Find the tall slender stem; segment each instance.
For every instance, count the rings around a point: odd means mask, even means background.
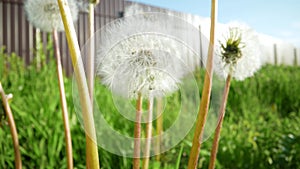
[[[93,3],[89,3],[89,17],[88,15],[89,21],[89,32],[88,30],[89,38],[89,46],[87,60],[87,64],[86,69],[87,79],[89,94],[91,102],[91,108],[93,113],[93,101],[94,83],[94,48],[95,46],[93,37],[94,31],[94,5]],[[87,164],[87,169],[91,169],[91,168],[87,162]],[[89,158],[88,155],[86,156],[86,160],[88,161]],[[86,153],[87,155],[88,153],[88,149],[86,149]]]
[[[211,9],[211,20],[210,37],[210,41],[208,53],[208,57],[206,65],[206,71],[203,90],[202,92],[202,96],[200,104],[196,126],[194,134],[193,142],[190,154],[188,165],[188,169],[196,169],[198,162],[199,155],[201,147],[201,142],[204,130],[204,128],[208,112],[209,105],[210,101],[211,90],[212,84],[213,62],[214,47],[215,37],[215,28],[216,18],[217,4],[217,0],[212,0]]]
[[[162,113],[163,109],[162,102],[163,102],[162,98],[157,98],[157,113],[159,116],[157,119],[156,123],[157,137],[155,149],[157,155],[156,156],[156,160],[159,161],[160,161],[160,151],[162,139],[161,134],[162,136],[163,128],[163,115]]]
[[[87,60],[87,76],[88,86],[91,102],[92,100],[93,102],[93,98],[94,84],[94,60],[95,60],[94,56],[95,52],[94,53],[95,45],[95,41],[93,37],[94,33],[94,5],[93,3],[89,3],[89,36],[90,40],[89,47],[89,52]],[[92,105],[93,105],[93,103],[92,101]]]
[[[73,165],[72,148],[71,134],[70,130],[68,112],[67,107],[67,103],[65,94],[65,90],[64,86],[62,68],[61,61],[61,57],[59,48],[58,35],[56,30],[54,29],[52,33],[53,33],[53,39],[55,52],[56,60],[56,64],[58,81],[60,93],[60,98],[62,109],[62,113],[64,125],[65,140],[66,144],[67,158],[67,163],[68,169],[73,169]]]
[[[144,152],[145,152],[144,156],[142,169],[148,169],[149,167],[150,152],[151,146],[152,131],[152,127],[153,111],[153,97],[150,96],[148,102],[148,110],[146,128],[146,139],[145,148]]]
[[[225,112],[227,101],[228,96],[230,88],[231,76],[230,74],[229,74],[226,81],[225,88],[223,93],[222,102],[219,112],[219,122],[216,129],[213,142],[213,146],[211,152],[209,167],[209,169],[213,169],[215,168],[216,154],[217,156],[218,146],[219,141],[222,125],[225,114]]]
[[[18,169],[22,169],[22,165],[21,156],[19,148],[19,144],[17,131],[16,126],[15,124],[13,115],[8,101],[9,99],[6,95],[3,89],[1,82],[0,83],[0,92],[2,99],[2,103],[4,107],[6,114],[6,115],[8,118],[8,122],[10,129],[11,134],[12,136],[14,149],[15,159],[15,168]]]
[[[141,130],[141,126],[142,108],[142,98],[141,94],[138,94],[138,98],[136,102],[136,117],[134,127],[134,150],[133,165],[133,169],[139,169],[140,167],[140,146]]]
[[[91,101],[89,95],[87,84],[81,56],[80,54],[80,50],[76,33],[72,19],[71,13],[68,4],[67,0],[57,0],[62,18],[69,47],[71,57],[78,88],[79,96],[82,112],[83,121],[86,134],[86,140],[87,162],[87,167],[93,169],[98,169],[100,168],[97,143],[95,127]]]

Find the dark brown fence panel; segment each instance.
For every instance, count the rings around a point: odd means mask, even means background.
[[[47,47],[49,44],[49,38],[48,40],[49,33],[41,32],[38,31],[27,21],[23,5],[24,0],[0,0],[0,47],[6,46],[5,52],[9,54],[15,53],[24,59],[25,63],[29,64],[33,61],[36,51],[37,40],[37,36],[40,36],[40,39],[43,46],[43,51],[49,60],[49,51],[47,51]],[[119,17],[119,14],[124,12],[124,0],[101,0],[101,4],[98,4],[95,8],[95,29],[96,31],[109,22]],[[84,45],[88,39],[88,15],[85,11],[81,11],[79,15],[78,21],[74,23],[77,34],[80,47]],[[64,69],[69,76],[72,72],[72,64],[69,56],[69,52],[66,38],[64,33],[59,33],[59,40],[62,58],[62,62]]]
[[[1,1],[0,6],[0,44],[1,46],[4,42],[3,41],[4,32],[3,34],[3,15],[4,11],[3,7],[3,3]]]

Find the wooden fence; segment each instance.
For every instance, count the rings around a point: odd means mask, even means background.
[[[32,63],[35,53],[37,45],[37,39],[40,39],[45,53],[47,54],[48,37],[48,33],[40,32],[35,28],[27,21],[23,5],[24,0],[0,0],[0,47],[5,46],[5,53],[15,53],[19,56],[23,58],[26,64]],[[95,31],[107,23],[121,16],[124,12],[124,0],[100,0],[102,2],[95,7]],[[84,45],[88,38],[88,14],[84,11],[80,11],[77,22],[75,23],[75,27],[80,46]],[[67,42],[64,33],[59,33],[59,40],[62,58],[62,63],[65,70],[69,76],[72,72],[72,64],[69,56],[69,52]]]
[[[41,42],[43,50],[47,57],[49,57],[49,53],[47,49],[49,42],[48,37],[49,35],[36,29],[27,21],[23,5],[24,0],[0,0],[0,48],[5,45],[5,53],[9,54],[14,53],[23,58],[26,64],[31,63],[36,55],[37,47],[37,41]],[[95,31],[109,22],[123,15],[126,7],[134,4],[133,2],[121,0],[101,0],[101,4],[98,4],[95,9]],[[280,64],[299,65],[300,61],[299,55],[300,51],[293,48],[288,51],[282,51],[282,49],[278,49],[278,46],[274,45],[273,49],[265,54],[268,59],[267,62],[274,64]],[[82,10],[79,15],[78,20],[75,24],[80,47],[82,47],[86,42],[88,38],[88,13]],[[64,33],[59,33],[59,40],[62,57],[62,63],[65,70],[68,75],[72,75],[72,64],[69,56],[69,52],[67,42]],[[146,11],[165,12],[169,10],[161,8],[140,4],[139,5]],[[174,14],[187,19],[188,14],[173,11]],[[290,54],[293,58],[291,60]]]

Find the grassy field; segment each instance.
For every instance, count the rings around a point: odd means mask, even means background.
[[[241,82],[233,81],[230,91],[227,109],[220,142],[217,164],[217,168],[228,169],[242,168],[247,169],[263,169],[267,168],[278,169],[296,169],[300,167],[300,67],[265,65],[254,77]],[[7,93],[13,93],[14,97],[11,104],[19,135],[23,166],[28,169],[37,168],[66,168],[66,162],[63,126],[56,75],[55,64],[51,60],[39,70],[33,64],[25,69],[23,62],[16,55],[8,56],[0,52],[0,79]],[[72,78],[66,78],[65,83],[70,119],[75,169],[85,168],[85,137],[76,116],[72,100]],[[178,168],[183,169],[187,166],[193,131],[191,131],[185,139],[175,147],[161,156],[161,161],[159,162],[152,158],[150,164],[150,168],[162,168],[171,169]],[[0,168],[14,168],[14,155],[10,132],[3,116],[3,112],[0,108]],[[103,169],[126,169],[131,168],[132,159],[120,157],[99,148],[100,158],[100,163]],[[128,135],[132,135],[133,125],[124,121],[116,115],[112,115],[108,113],[104,116],[113,127]],[[100,87],[95,91],[100,105],[105,100],[106,107],[104,112],[116,112],[108,90]],[[200,158],[199,168],[207,168],[212,138],[210,138],[203,145]],[[173,115],[165,119],[164,127],[167,128],[177,116]],[[171,111],[177,106],[171,106],[165,111]],[[176,99],[177,94],[170,96]],[[203,76],[196,73],[196,77]],[[5,65],[9,65],[9,69]]]

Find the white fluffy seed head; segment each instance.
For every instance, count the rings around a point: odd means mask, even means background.
[[[124,40],[111,49],[111,50],[103,59],[98,68],[98,74],[103,78],[102,81],[105,85],[109,86],[114,92],[129,98],[136,98],[138,93],[140,93],[146,97],[152,96],[156,97],[177,91],[180,80],[184,73],[184,67],[183,62],[176,58],[176,46],[172,46],[170,39],[166,37],[162,37],[159,35],[138,35],[136,36],[130,37]]]
[[[243,24],[235,23],[231,23],[226,31],[226,32],[221,33],[223,37],[219,37],[219,44],[216,44],[217,54],[214,60],[215,66],[215,72],[220,76],[226,78],[230,74],[234,79],[239,80],[244,80],[245,78],[253,76],[256,71],[261,68],[261,62],[260,58],[261,52],[259,45],[258,39],[256,33],[252,29],[247,26]],[[234,59],[228,60],[224,59],[224,52],[225,54],[224,47],[228,46],[228,41],[233,39],[237,40],[240,37],[240,41],[237,47],[240,53]]]
[[[97,58],[96,56],[97,65],[96,69],[98,75],[102,78],[102,83],[109,87],[114,93],[130,98],[137,98],[139,92],[145,97],[160,97],[173,92],[179,88],[180,80],[185,74],[189,73],[190,69],[186,65],[183,57],[191,55],[192,51],[188,50],[183,43],[168,36],[154,32],[133,31],[133,29],[138,29],[138,27],[148,26],[149,27],[158,28],[162,25],[157,25],[153,22],[148,20],[149,18],[145,17],[137,20],[131,19],[127,20],[125,19],[110,25],[107,31],[101,32],[102,38],[100,47],[97,51]]]
[[[54,29],[58,31],[62,31],[65,29],[64,28],[61,17],[58,4],[56,0],[26,0],[25,3],[25,8],[24,6],[27,16],[27,18],[32,25],[37,28],[43,31],[50,32]],[[73,0],[68,0],[68,2],[73,20],[74,21],[76,21],[78,16],[78,9],[75,1]]]
[[[125,16],[130,16],[134,15],[141,14],[145,13],[145,9],[144,11],[138,4],[133,4],[129,6],[126,6],[125,9]]]

